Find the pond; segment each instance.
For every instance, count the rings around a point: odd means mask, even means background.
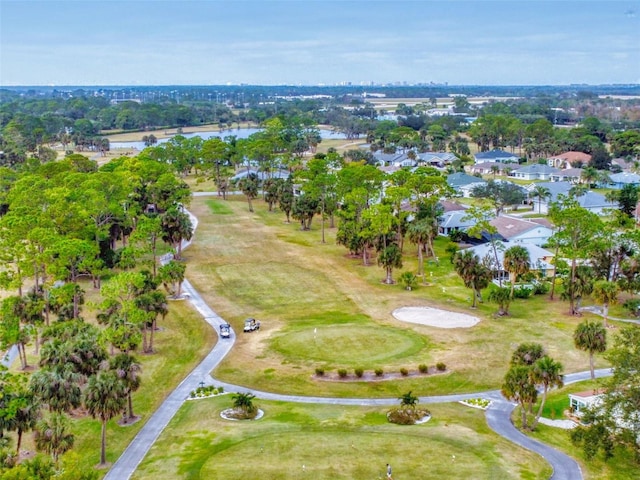
[[[262,130],[255,128],[240,128],[238,129],[230,129],[222,131],[207,131],[188,133],[182,135],[187,138],[200,137],[205,140],[215,137],[222,138],[230,136],[234,136],[239,139],[246,139],[251,135]],[[110,149],[127,149],[142,150],[146,147],[143,141],[130,141],[120,142],[114,141],[110,143]],[[333,132],[329,130],[319,129],[321,139],[346,139],[345,134]],[[171,137],[158,139],[157,145],[167,142]]]

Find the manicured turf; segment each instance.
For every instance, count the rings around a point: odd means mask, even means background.
[[[386,419],[386,409],[293,404],[260,401],[257,405],[266,413],[260,421],[230,422],[219,418],[220,411],[231,404],[231,397],[225,395],[211,399],[188,402],[170,424],[134,475],[133,479],[255,479],[295,479],[299,478],[368,480],[383,478],[386,464],[392,464],[395,478],[420,478],[441,479],[462,478],[485,479],[509,478],[542,479],[550,475],[550,468],[540,457],[510,444],[488,430],[482,412],[455,404],[430,407],[433,419],[423,425],[403,426],[389,424]]]
[[[361,258],[351,258],[345,248],[335,244],[335,230],[326,222],[326,244],[321,242],[319,221],[315,220],[311,231],[301,232],[297,223],[286,224],[283,212],[269,212],[261,200],[254,201],[255,212],[251,213],[243,196],[233,195],[226,201],[216,198],[194,198],[190,209],[200,218],[194,244],[184,253],[189,263],[188,277],[213,308],[239,330],[245,317],[252,316],[264,322],[261,330],[250,335],[240,333],[237,345],[214,374],[226,381],[260,389],[288,393],[341,396],[395,396],[409,389],[420,395],[467,392],[499,388],[513,348],[522,342],[539,341],[552,356],[563,363],[566,371],[585,370],[588,365],[588,356],[573,347],[572,332],[582,319],[566,315],[569,305],[558,300],[549,303],[547,295],[513,301],[510,317],[494,317],[497,305],[484,303],[476,310],[470,310],[470,293],[453,270],[446,251],[449,239],[441,238],[435,243],[438,260],[428,259],[425,264],[425,282],[410,292],[399,286],[381,284],[385,272],[372,261],[371,266],[363,266]],[[447,375],[386,381],[375,385],[364,382],[316,382],[313,374],[316,367],[334,369],[358,367],[396,372],[401,368],[414,369],[421,363],[432,365],[444,362],[448,368]],[[482,321],[474,328],[448,330],[400,322],[391,316],[393,309],[409,305],[427,305],[479,316]],[[417,271],[416,247],[406,242],[404,248],[404,269],[393,272],[396,279],[404,271]],[[416,348],[416,339],[422,339],[423,347]]]

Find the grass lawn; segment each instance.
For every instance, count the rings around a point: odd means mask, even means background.
[[[395,478],[422,478],[439,479],[462,478],[485,479],[510,478],[537,479],[549,478],[551,469],[539,456],[514,446],[496,435],[488,429],[482,412],[456,404],[429,406],[433,416],[432,420],[422,425],[404,426],[389,424],[386,419],[387,409],[297,404],[260,401],[256,404],[266,415],[258,421],[234,422],[223,420],[219,412],[231,405],[230,395],[223,395],[209,399],[187,402],[170,423],[132,478],[137,479],[251,479],[255,478],[270,479],[380,479],[384,477],[386,463],[391,463]]]
[[[494,318],[498,306],[486,303],[475,310],[470,309],[470,293],[452,269],[446,251],[447,239],[438,239],[436,249],[440,262],[426,262],[426,284],[408,292],[399,285],[382,285],[384,271],[373,262],[371,266],[363,266],[361,258],[350,258],[345,248],[335,244],[336,229],[326,229],[327,242],[322,244],[317,218],[310,232],[301,232],[297,223],[285,224],[282,212],[268,212],[264,202],[255,201],[255,213],[250,213],[242,196],[232,196],[226,202],[214,197],[193,199],[191,209],[200,219],[193,245],[185,253],[188,263],[187,276],[213,308],[239,331],[245,317],[253,316],[263,321],[261,330],[252,335],[240,333],[237,345],[214,374],[226,381],[256,388],[287,393],[340,396],[397,396],[409,390],[419,395],[465,392],[499,388],[512,351],[520,342],[541,342],[552,356],[563,363],[567,372],[585,370],[588,366],[588,356],[573,347],[572,333],[581,319],[567,315],[568,305],[560,301],[549,302],[547,295],[512,302],[511,317]],[[392,310],[407,305],[427,305],[479,316],[482,321],[471,329],[442,329],[398,322],[391,315]],[[368,372],[380,367],[386,372],[398,372],[400,368],[415,369],[422,363],[432,366],[439,362],[447,364],[448,373],[426,377],[411,377],[381,382],[337,382],[319,381],[313,377],[315,368],[322,367],[328,372],[359,367]],[[404,271],[417,271],[416,248],[407,242],[405,246],[404,269],[393,273],[396,278]]]

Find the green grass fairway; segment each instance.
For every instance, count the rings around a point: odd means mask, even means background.
[[[485,302],[476,310],[470,310],[470,293],[453,270],[446,252],[447,239],[438,239],[435,246],[440,261],[426,260],[425,282],[410,292],[399,285],[382,285],[384,272],[372,258],[371,266],[363,266],[362,259],[350,257],[346,249],[335,244],[336,229],[326,224],[326,243],[321,242],[320,222],[315,218],[311,231],[302,232],[296,222],[286,224],[283,212],[270,212],[261,200],[254,201],[255,212],[250,212],[243,196],[233,195],[226,202],[216,197],[195,197],[190,208],[199,219],[199,226],[193,244],[184,254],[188,262],[187,276],[209,304],[239,332],[237,344],[214,374],[228,382],[271,391],[312,395],[343,396],[397,396],[411,389],[418,395],[471,392],[499,388],[514,347],[521,342],[538,341],[571,372],[588,368],[588,356],[573,347],[572,332],[582,319],[567,315],[568,305],[558,300],[550,303],[546,295],[512,302],[510,317],[495,318],[496,305]],[[448,374],[416,378],[410,377],[379,382],[318,382],[314,376],[315,367],[328,370],[362,368],[368,372],[380,367],[386,372],[398,372],[402,367],[414,371],[419,364],[434,365],[439,362],[446,363]],[[398,307],[424,305],[479,316],[482,322],[470,329],[443,329],[399,322],[390,313]],[[406,241],[404,248],[403,269],[393,272],[396,279],[404,271],[417,271],[416,247]],[[242,334],[242,323],[249,315],[262,321],[262,329],[252,334]]]
[[[403,426],[389,424],[386,419],[386,409],[293,404],[261,401],[256,404],[266,412],[261,421],[231,422],[219,418],[220,411],[230,406],[231,397],[224,395],[213,399],[188,402],[184,405],[134,474],[134,479],[251,479],[328,479],[372,480],[384,478],[385,465],[390,462],[396,479],[435,479],[467,478],[492,480],[501,478],[546,479],[551,473],[550,468],[540,457],[510,444],[491,432],[486,425],[483,412],[456,404],[431,406],[432,420],[423,425]]]

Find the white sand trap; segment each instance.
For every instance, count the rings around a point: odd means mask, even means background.
[[[470,315],[443,310],[429,307],[401,307],[392,312],[393,317],[400,321],[442,328],[468,328],[477,324],[480,320],[476,317]]]

